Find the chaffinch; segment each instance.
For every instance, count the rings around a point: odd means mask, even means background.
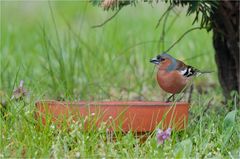
[[[166,53],[162,53],[164,54],[158,55],[154,58],[151,59],[150,62],[156,64],[158,68],[157,75],[157,80],[160,87],[165,91],[172,94],[168,99],[167,101],[169,101],[171,97],[174,97],[174,95],[183,91],[189,82],[192,78],[193,77],[203,73],[210,73],[208,72],[202,72],[199,70],[191,66],[185,64],[181,61],[176,59],[170,55]]]

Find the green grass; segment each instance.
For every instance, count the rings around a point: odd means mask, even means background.
[[[126,135],[119,135],[114,143],[106,139],[106,134],[103,128],[97,131],[88,133],[82,131],[83,129],[77,122],[68,127],[66,123],[62,123],[62,127],[58,128],[53,124],[42,125],[40,121],[34,119],[35,108],[34,101],[43,99],[88,100],[156,100],[160,101],[166,99],[166,94],[159,89],[155,80],[155,71],[153,65],[149,63],[149,59],[162,51],[163,46],[155,42],[148,42],[159,40],[162,29],[162,24],[158,29],[154,29],[159,18],[166,8],[162,3],[155,6],[140,3],[135,7],[126,7],[111,21],[101,28],[92,29],[91,26],[101,23],[114,13],[112,12],[104,12],[101,8],[95,7],[86,2],[52,2],[52,13],[48,3],[39,1],[27,2],[1,2],[1,78],[0,87],[1,102],[6,101],[7,105],[1,108],[0,124],[1,128],[0,157],[70,157],[123,158],[182,158],[186,157],[207,158],[235,158],[239,157],[240,138],[239,109],[236,114],[227,112],[235,110],[234,99],[225,105],[221,103],[223,99],[217,77],[217,72],[214,60],[214,51],[212,47],[212,34],[202,30],[193,31],[185,37],[169,52],[174,56],[202,70],[214,70],[214,73],[200,77],[194,81],[195,87],[190,112],[188,127],[184,132],[173,132],[171,139],[162,146],[158,146],[154,135],[142,144],[131,132]],[[178,7],[177,12],[182,12],[165,35],[165,49],[171,45],[188,29],[192,27],[191,23],[194,17],[186,17],[183,9]],[[16,101],[10,100],[13,89],[17,87],[20,80],[24,80],[26,88],[30,95],[22,101]],[[167,24],[167,28],[176,15],[172,13]],[[211,100],[209,109],[203,113],[208,106]]]

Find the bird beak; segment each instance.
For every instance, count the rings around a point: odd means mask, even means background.
[[[157,65],[160,63],[158,59],[156,57],[151,59],[150,58],[150,62]]]

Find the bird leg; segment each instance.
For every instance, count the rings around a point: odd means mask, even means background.
[[[169,97],[168,97],[166,102],[170,102],[172,100],[170,99],[174,99],[172,101],[176,100],[175,99],[175,95],[174,97],[175,94],[173,94]]]

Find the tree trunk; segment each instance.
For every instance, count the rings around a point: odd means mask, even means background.
[[[239,1],[220,1],[219,6],[215,9],[212,16],[213,28],[213,43],[215,50],[215,58],[218,69],[218,74],[220,83],[223,89],[224,96],[228,99],[230,96],[231,91],[235,90],[239,93],[240,89],[239,66],[239,13]]]

